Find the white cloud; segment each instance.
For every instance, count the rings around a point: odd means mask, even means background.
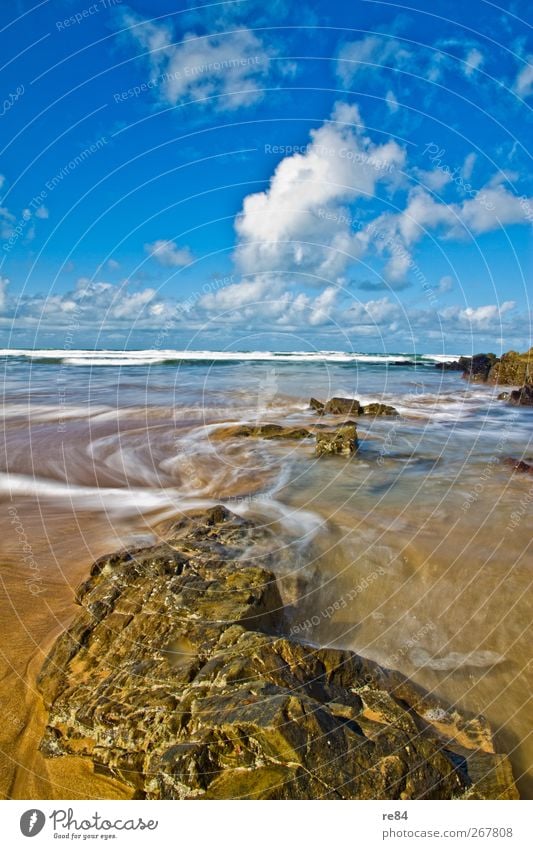
[[[7,288],[9,285],[9,279],[0,275],[0,312],[3,312],[6,306],[7,300]]]
[[[269,68],[269,56],[262,41],[251,30],[240,27],[226,33],[205,36],[190,32],[178,37],[167,23],[152,23],[129,10],[122,13],[122,26],[129,27],[128,36],[150,55],[146,56],[151,71],[150,90],[163,102],[173,105],[184,102],[216,98],[212,104],[213,108],[223,110],[235,109],[262,97],[262,90]]]
[[[181,267],[187,265],[193,261],[193,255],[187,247],[183,248],[179,248],[173,240],[158,239],[152,243],[147,243],[144,247],[146,252],[152,256],[158,263],[166,267]]]
[[[40,219],[48,219],[49,217],[49,210],[44,206],[39,206],[35,212],[35,216]]]
[[[373,143],[365,132],[359,112],[354,105],[337,104],[330,121],[310,133],[312,140],[304,153],[296,153],[283,159],[277,166],[267,190],[249,195],[244,199],[242,211],[235,222],[239,241],[236,252],[236,260],[245,273],[268,272],[272,274],[298,272],[334,280],[365,247],[354,232],[352,217],[345,206],[358,200],[363,204],[374,198],[377,184],[394,182],[405,161],[405,151],[394,141],[390,140],[381,145]]]
[[[386,97],[385,99],[389,110],[393,115],[397,112],[399,108],[399,104],[396,96],[392,90],[387,91]]]
[[[524,65],[517,76],[513,87],[517,94],[522,98],[527,97],[533,92],[533,55],[528,55],[525,60],[527,64]]]
[[[139,290],[131,289],[128,280],[116,285],[103,281],[93,281],[88,278],[82,277],[77,280],[74,289],[62,294],[34,295],[8,298],[6,294],[7,280],[2,278],[0,305],[5,316],[12,316],[16,310],[18,327],[40,324],[58,328],[72,325],[74,318],[80,326],[93,328],[136,324],[149,322],[155,306],[163,303],[153,288]],[[8,323],[11,319],[6,317],[2,324]]]
[[[441,277],[441,278],[437,287],[436,288],[436,292],[439,294],[444,294],[450,292],[454,287],[454,283],[452,277],[448,275]]]
[[[499,305],[492,304],[482,306],[475,308],[469,307],[463,308],[456,306],[449,307],[441,312],[441,316],[446,320],[458,323],[460,327],[479,331],[486,330],[499,326],[504,315],[514,309],[516,305],[514,301],[507,301]]]
[[[474,47],[469,50],[464,60],[463,70],[466,77],[470,78],[476,70],[478,70],[484,62],[484,57],[480,50]]]
[[[461,174],[462,178],[466,181],[470,180],[477,159],[477,155],[475,152],[471,152],[466,156],[461,170]]]
[[[338,53],[337,66],[337,73],[341,81],[346,85],[351,84],[358,75],[374,71],[384,66],[397,68],[406,66],[411,58],[411,52],[402,45],[400,41],[392,37],[372,35],[343,45]]]

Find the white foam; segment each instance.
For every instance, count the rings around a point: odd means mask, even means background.
[[[288,352],[262,351],[242,352],[238,351],[180,350],[169,349],[163,350],[150,349],[125,351],[110,350],[18,349],[0,349],[0,356],[37,360],[55,360],[65,365],[74,366],[112,366],[119,367],[161,364],[182,361],[224,362],[239,361],[314,362],[365,363],[386,364],[396,362],[419,362],[423,364],[452,361],[459,355],[429,354],[421,355],[398,353],[373,353],[330,351],[298,351]]]

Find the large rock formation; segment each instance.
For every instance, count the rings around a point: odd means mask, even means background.
[[[462,371],[464,378],[473,382],[488,382],[493,384],[522,386],[533,381],[533,347],[527,352],[521,354],[514,351],[509,351],[498,358],[493,354],[478,354],[471,357],[460,357],[457,361],[435,364],[436,368],[442,370]]]
[[[136,798],[384,799],[517,798],[507,758],[494,753],[488,728],[483,719],[461,717],[455,710],[447,710],[402,677],[348,651],[312,647],[282,636],[287,627],[273,567],[282,555],[271,532],[242,519],[221,507],[194,514],[171,527],[166,541],[152,547],[123,551],[97,561],[76,596],[82,609],[66,633],[57,640],[41,671],[39,685],[50,714],[41,749],[47,756],[82,756],[130,785]]]

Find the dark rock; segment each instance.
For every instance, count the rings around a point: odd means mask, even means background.
[[[508,392],[501,392],[503,393],[499,393],[497,397],[499,401],[500,400],[509,400],[510,396],[510,393]]]
[[[324,403],[314,398],[311,398],[309,403],[309,407],[319,413],[323,413],[324,411],[324,407],[325,407]]]
[[[377,403],[372,403],[363,407],[362,411],[364,415],[375,416],[379,416],[383,415],[388,416],[398,416],[399,414],[397,410],[392,406],[375,402]]]
[[[339,427],[334,430],[322,430],[316,434],[316,447],[315,452],[318,457],[327,454],[350,456],[357,450],[357,430],[355,426],[351,424],[347,424]]]
[[[533,464],[530,464],[522,460],[519,460],[515,458],[505,458],[504,463],[512,467],[514,471],[522,473],[533,474]]]
[[[511,404],[523,406],[533,406],[533,384],[523,385],[519,390],[511,391],[509,398]]]
[[[361,405],[359,401],[355,399],[348,399],[335,397],[326,402],[324,406],[324,413],[348,415],[361,415]]]
[[[459,361],[464,367],[463,377],[472,382],[487,382],[490,372],[497,359],[495,355],[491,353],[489,354],[477,354],[470,358],[465,358],[461,357]]]
[[[168,538],[154,547],[126,550],[97,561],[77,595],[81,610],[67,631],[57,639],[40,673],[39,684],[49,712],[41,750],[48,756],[71,756],[90,760],[98,771],[106,771],[129,785],[133,796],[155,799],[385,799],[518,798],[506,757],[494,753],[490,731],[483,718],[466,718],[443,706],[402,677],[348,651],[314,648],[281,636],[285,625],[283,608],[272,568],[283,554],[273,533],[220,507],[187,516],[169,528]]]

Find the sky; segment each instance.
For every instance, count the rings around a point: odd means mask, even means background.
[[[530,348],[533,181],[529,152],[533,98],[533,39],[526,0],[501,3],[411,0],[407,5],[376,0],[285,0],[202,3],[155,0],[22,0],[1,6],[0,25],[2,76],[0,184],[0,346],[15,348],[182,348],[218,350],[332,350],[460,353]]]

